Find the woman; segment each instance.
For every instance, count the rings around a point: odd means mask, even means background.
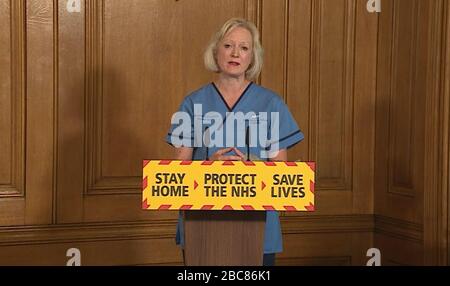
[[[167,142],[175,147],[175,159],[180,160],[245,160],[254,159],[259,157],[265,160],[282,161],[287,161],[287,149],[301,141],[304,137],[284,102],[277,94],[252,82],[258,77],[262,67],[262,58],[263,52],[259,39],[259,33],[254,24],[243,19],[233,18],[226,22],[222,27],[213,37],[204,55],[204,60],[206,68],[218,74],[217,79],[193,92],[184,99],[177,114],[186,115],[181,121],[175,114],[172,118],[172,125],[166,138]],[[264,244],[264,265],[274,265],[275,254],[282,251],[281,231],[278,213],[274,211],[267,211]],[[183,225],[180,217],[177,230],[177,244],[183,245]],[[179,123],[190,118],[189,131],[184,128],[180,129]],[[237,129],[233,121],[237,118],[245,119],[237,122]],[[239,113],[246,115],[238,117]]]

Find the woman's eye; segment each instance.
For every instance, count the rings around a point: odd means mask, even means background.
[[[229,44],[225,44],[224,47],[226,48],[230,48],[232,46]]]
[[[243,46],[245,47],[242,47],[243,50],[246,51],[250,48]]]

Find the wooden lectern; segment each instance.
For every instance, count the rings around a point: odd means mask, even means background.
[[[235,211],[228,210],[224,211],[184,211],[184,233],[185,237],[184,262],[186,266],[228,266],[232,265],[237,266],[262,266],[263,258],[263,248],[266,213],[265,211]]]

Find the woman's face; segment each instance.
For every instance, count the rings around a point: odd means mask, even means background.
[[[217,63],[221,73],[227,76],[238,78],[244,76],[252,60],[253,52],[252,39],[252,35],[247,29],[240,27],[236,27],[226,34],[222,40],[218,43],[217,54]]]

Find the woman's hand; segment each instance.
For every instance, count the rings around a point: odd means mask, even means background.
[[[277,151],[273,154],[270,155],[272,155],[269,160],[272,161],[287,161],[288,159],[287,155],[287,151],[286,149],[282,149]]]
[[[213,155],[209,157],[209,160],[214,161],[232,161],[245,160],[245,155],[236,148],[234,147],[230,147],[228,148],[221,149],[217,151],[213,154]],[[236,151],[234,152],[238,155],[237,156],[233,155],[224,155],[227,153],[231,151]]]

